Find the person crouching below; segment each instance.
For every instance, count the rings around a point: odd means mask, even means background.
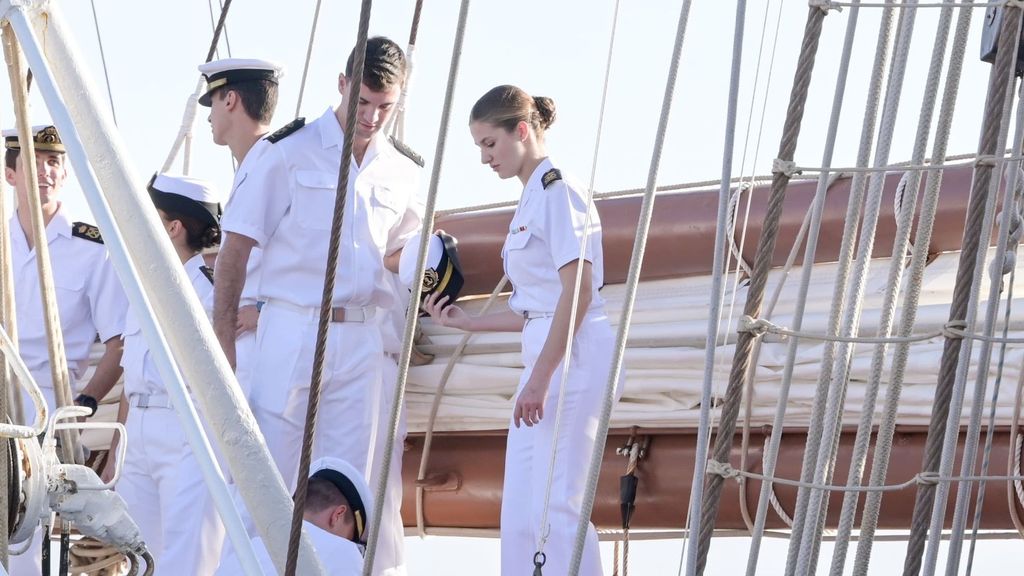
[[[327,576],[357,576],[363,573],[363,555],[369,534],[369,514],[373,509],[373,496],[363,476],[349,462],[333,457],[323,457],[311,464],[304,510],[303,527],[315,549]],[[257,559],[265,575],[277,573],[262,538],[256,537],[252,542]],[[227,554],[217,573],[218,576],[232,576],[245,574],[236,556]]]

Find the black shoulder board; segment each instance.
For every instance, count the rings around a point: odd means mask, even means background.
[[[388,140],[395,148],[395,149],[421,167],[424,167],[425,163],[423,158],[409,147],[409,146],[393,137],[389,135]]]
[[[204,274],[211,284],[215,283],[214,282],[214,269],[205,265],[200,267],[200,271]]]
[[[305,121],[304,117],[299,117],[266,137],[269,142],[275,143],[283,139],[297,131],[305,125]]]
[[[548,171],[542,176],[542,184],[545,189],[554,182],[562,179],[562,176],[559,170],[555,168],[553,168]]]
[[[82,222],[74,222],[72,225],[72,235],[75,237],[81,238],[98,243],[103,244],[103,240],[99,230],[96,226]]]

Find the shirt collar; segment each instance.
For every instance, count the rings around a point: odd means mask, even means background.
[[[333,108],[328,107],[318,121],[320,128],[322,148],[326,149],[334,147],[340,152],[344,144],[344,132]],[[371,140],[364,155],[360,169],[364,167],[377,156],[384,147],[379,145],[380,138],[382,138],[382,132],[378,131]]]
[[[553,168],[553,166],[549,158],[545,157],[535,169],[528,180],[525,189],[543,189],[542,179],[544,174],[548,171]]]
[[[59,203],[58,209],[46,227],[46,235],[48,244],[53,242],[57,237],[62,236],[68,238],[72,237],[72,223],[64,209],[63,203]],[[9,227],[12,232],[16,230],[23,230],[16,210],[11,215]],[[26,243],[25,238],[31,231],[24,231],[20,238],[20,243]],[[17,235],[12,234],[16,239]]]

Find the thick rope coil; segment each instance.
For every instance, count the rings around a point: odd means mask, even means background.
[[[126,556],[115,548],[89,537],[85,537],[73,543],[70,549],[70,574],[74,576],[116,576],[126,573],[130,566],[130,561]]]

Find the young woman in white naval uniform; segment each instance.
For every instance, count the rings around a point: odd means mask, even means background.
[[[481,97],[471,111],[470,131],[481,152],[481,162],[490,166],[503,179],[518,177],[524,188],[503,248],[504,268],[514,288],[507,311],[473,318],[457,306],[446,306],[446,298],[429,297],[423,307],[440,324],[468,331],[521,331],[524,370],[516,396],[507,445],[501,519],[501,567],[504,576],[532,575],[539,539],[546,533],[544,574],[566,574],[571,558],[589,461],[595,439],[603,391],[610,367],[614,338],[598,290],[604,281],[600,220],[592,207],[590,228],[585,226],[588,209],[585,189],[566,179],[547,157],[543,135],[555,118],[554,102],[549,98],[533,97],[515,86],[498,86]],[[580,575],[601,574],[597,534],[591,524],[586,541]],[[557,442],[546,526],[542,524],[552,445]],[[569,326],[578,266],[583,266],[576,325]],[[574,339],[567,380],[562,380],[565,345],[571,333]],[[563,387],[565,398],[558,431],[554,428],[559,393]],[[586,237],[586,251],[580,260],[581,245]]]
[[[124,369],[124,388],[118,420],[125,422],[129,439],[122,475],[115,489],[123,498],[155,559],[157,575],[212,575],[219,562],[224,530],[202,478],[199,466],[181,428],[136,317],[136,310],[131,310],[126,324],[122,362]],[[220,206],[213,188],[203,181],[186,177],[159,175],[149,184],[149,192],[171,241],[200,300],[212,292],[213,271],[206,267],[200,251],[220,243]],[[110,477],[109,464],[103,475]]]

